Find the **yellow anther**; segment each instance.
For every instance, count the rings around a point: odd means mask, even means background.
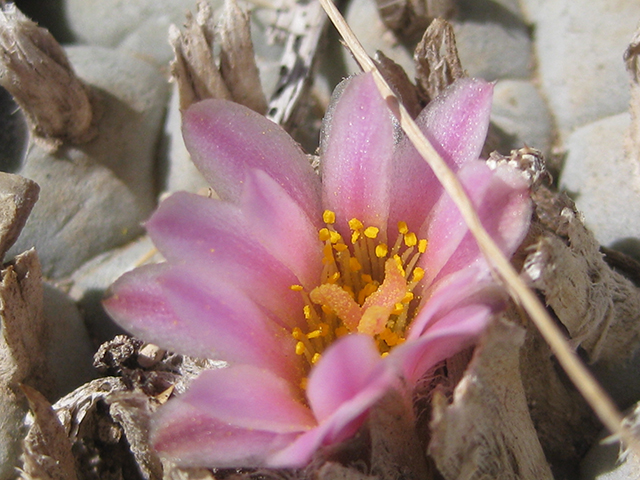
[[[302,390],[306,390],[308,383],[308,379],[307,377],[303,377],[300,381],[300,387]]]
[[[333,312],[331,308],[326,305],[321,305],[321,308],[324,313],[328,315],[332,314]]]
[[[310,339],[317,338],[321,336],[321,332],[319,330],[315,330],[307,334],[307,338]]]
[[[300,340],[302,339],[304,335],[301,329],[297,327],[295,327],[292,332],[293,339]]]
[[[353,298],[355,297],[355,295],[352,287],[348,285],[341,286],[343,287],[341,288],[345,291]]]
[[[392,310],[391,314],[396,315],[398,315],[402,313],[404,309],[404,305],[401,303],[396,303],[395,306],[394,310]]]
[[[414,294],[411,292],[407,292],[402,300],[402,303],[406,304],[412,301],[414,297]]]
[[[298,355],[303,355],[305,352],[305,346],[303,342],[299,341],[300,342],[297,342],[295,349],[295,353]]]
[[[356,257],[350,257],[349,260],[349,267],[352,272],[356,272],[362,269],[362,266]]]
[[[345,326],[341,326],[337,328],[336,328],[334,332],[336,336],[338,338],[348,334],[348,330]]]
[[[371,276],[372,275],[365,274],[363,274],[362,273],[361,278],[364,283],[371,283],[373,280]]]
[[[313,364],[315,364],[320,360],[321,356],[319,353],[315,353],[312,357],[311,362]]]
[[[335,223],[336,217],[335,212],[334,212],[330,210],[325,210],[323,213],[323,222],[327,224],[331,224]]]
[[[354,219],[349,220],[348,224],[351,230],[355,231],[359,231],[363,229],[364,227],[363,223],[359,220],[356,218],[352,218]]]
[[[293,291],[302,291],[303,289],[304,288],[300,285],[294,284],[295,285],[291,285],[290,288]]]
[[[417,237],[415,233],[414,232],[410,232],[404,235],[404,241],[406,245],[406,246],[411,247],[417,245]]]
[[[389,354],[389,352],[384,352],[381,354],[381,358],[384,358],[388,356]],[[306,384],[305,387],[302,388],[306,388]]]
[[[340,272],[335,272],[329,277],[327,279],[326,283],[332,284],[336,283],[339,279],[341,275],[340,276]]]
[[[305,319],[309,320],[312,318],[311,313],[311,309],[310,305],[305,305],[303,308]]]
[[[329,229],[325,227],[326,228],[321,228],[318,233],[318,236],[319,240],[324,242],[325,241],[330,239],[330,233]]]
[[[423,279],[425,275],[425,272],[423,268],[419,267],[415,267],[413,271],[412,282],[417,282]]]
[[[353,244],[357,243],[356,242],[360,237],[360,232],[358,231],[353,231],[352,235],[351,236],[351,243]]]
[[[377,245],[375,249],[375,253],[378,258],[385,258],[388,253],[388,247],[385,243],[381,243]]]
[[[330,240],[332,244],[336,244],[337,243],[342,239],[341,235],[337,232],[333,231],[330,231]]]
[[[401,222],[398,222],[398,230],[400,234],[407,234],[409,231],[407,224],[403,221],[399,221]]]
[[[378,235],[379,231],[379,228],[371,226],[367,227],[364,231],[364,235],[367,237],[371,239],[375,239]]]
[[[332,246],[338,252],[342,252],[348,249],[348,247],[346,244],[342,243],[338,243]]]
[[[421,253],[425,253],[427,248],[428,242],[426,239],[420,239],[418,243],[418,251]]]

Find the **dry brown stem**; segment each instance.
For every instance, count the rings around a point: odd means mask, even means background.
[[[84,143],[92,139],[97,133],[92,123],[94,119],[88,88],[78,79],[62,48],[47,30],[38,26],[19,11],[14,4],[5,4],[0,11],[0,85],[9,91],[23,111],[33,134],[38,141],[49,149],[54,150],[63,143]]]

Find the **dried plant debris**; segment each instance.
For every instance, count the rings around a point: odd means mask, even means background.
[[[456,0],[376,0],[379,14],[385,25],[397,35],[402,38],[409,38],[414,34],[422,32],[433,19],[440,18],[451,18],[457,10]]]
[[[328,19],[319,2],[311,1],[309,2],[296,2],[294,8],[279,11],[271,41],[275,41],[279,37],[285,36],[283,40],[285,46],[280,63],[280,76],[275,91],[269,100],[269,104],[266,117],[280,124],[289,130],[295,127],[295,124],[305,117],[310,95],[308,95],[312,82],[312,73],[318,57],[317,53],[327,25]]]
[[[571,201],[562,194],[554,194],[542,188],[535,193],[537,213],[542,225],[548,229],[536,243],[525,264],[525,271],[534,286],[544,294],[547,304],[567,330],[572,343],[586,352],[589,361],[610,364],[622,364],[630,359],[640,347],[640,290],[629,280],[613,270],[604,260],[593,234],[587,230]]]
[[[503,479],[527,479],[536,480],[553,478],[530,418],[519,369],[519,351],[524,341],[524,331],[514,324],[499,319],[489,328],[477,349],[467,371],[455,390],[453,403],[449,406],[443,395],[435,395],[433,405],[432,435],[428,453],[433,457],[440,472],[447,479],[478,479],[482,478]]]
[[[46,398],[36,390],[23,384],[22,388],[28,400],[30,409],[32,413],[32,425],[24,441],[23,463],[21,473],[21,479],[64,480],[77,480],[76,471],[71,442],[58,418]]]
[[[400,99],[407,110],[411,114],[412,118],[416,118],[423,108],[425,103],[420,100],[416,86],[411,81],[403,68],[380,51],[376,52],[375,61],[378,68],[387,82],[391,85],[395,93]]]
[[[94,117],[89,90],[76,76],[62,48],[47,30],[38,26],[20,12],[14,4],[3,2],[0,12],[0,83],[14,98],[23,111],[33,134],[42,146],[54,150],[65,142],[77,144],[89,141],[97,134],[94,124]]]
[[[5,254],[17,239],[38,197],[40,189],[36,183],[26,178],[16,175],[0,172],[0,262],[3,259]]]
[[[31,250],[16,257],[13,262],[4,268],[1,273],[2,279],[0,285],[0,317],[2,321],[2,336],[0,340],[0,384],[8,386],[13,389],[17,389],[19,383],[29,384],[42,392],[49,392],[51,385],[47,373],[46,355],[45,348],[47,333],[42,311],[43,307],[42,302],[43,295],[40,265],[35,250]]]
[[[188,12],[183,34],[172,24],[169,34],[169,40],[174,50],[175,58],[171,65],[171,73],[178,86],[181,110],[187,109],[192,103],[209,98],[215,98],[231,100],[244,105],[264,115],[267,108],[256,62],[250,32],[249,13],[239,8],[235,0],[226,0],[220,31],[220,67],[216,65],[214,50],[214,39],[213,16],[211,6],[205,1],[198,2],[196,18]]]
[[[414,54],[414,60],[416,67],[416,81],[419,93],[424,104],[434,98],[457,79],[465,76],[458,54],[453,28],[450,23],[442,19],[435,19],[426,30],[421,40],[416,47]]]
[[[248,12],[239,8],[235,0],[226,0],[220,31],[221,50],[220,55],[220,69],[234,101],[250,108],[259,113],[264,114],[267,110],[267,103],[264,95],[256,62],[251,37],[249,16]]]
[[[23,479],[47,478],[30,473],[44,471],[54,455],[43,455],[38,442],[44,432],[49,433],[49,450],[59,452],[65,449],[64,445],[71,445],[74,461],[75,474],[79,480],[118,479],[208,478],[204,476],[190,476],[189,470],[183,470],[160,459],[149,445],[149,418],[158,406],[166,402],[173,392],[182,393],[193,378],[205,369],[216,368],[224,364],[210,360],[200,360],[173,354],[164,354],[148,367],[142,367],[149,362],[149,345],[133,338],[121,335],[103,345],[95,356],[95,365],[104,374],[110,375],[88,383],[53,404],[54,418],[41,414],[32,407],[35,416],[29,421],[29,440],[24,446],[23,457]],[[50,422],[59,423],[65,434],[63,439],[56,433],[55,439],[52,433],[58,430]]]

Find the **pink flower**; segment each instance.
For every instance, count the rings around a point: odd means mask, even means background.
[[[202,373],[185,394],[168,402],[155,418],[152,439],[156,449],[183,465],[215,467],[303,467],[318,447],[343,440],[357,432],[372,405],[391,388],[414,383],[432,366],[472,344],[504,297],[490,277],[488,266],[455,206],[411,144],[400,136],[369,74],[349,80],[327,113],[321,146],[321,176],[316,175],[296,143],[278,126],[246,108],[227,101],[209,100],[194,105],[184,114],[184,137],[193,159],[221,200],[178,192],[163,202],[147,224],[148,232],[167,262],[131,271],[116,282],[104,305],[117,322],[137,337],[183,354],[227,360],[229,367]],[[528,186],[520,174],[505,166],[492,170],[478,160],[488,126],[492,86],[481,80],[461,79],[428,106],[416,120],[464,184],[484,224],[506,254],[511,255],[522,240],[530,218]]]

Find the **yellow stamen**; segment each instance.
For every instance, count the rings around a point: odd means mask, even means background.
[[[304,288],[300,285],[294,284],[295,285],[291,285],[290,288],[293,291],[302,291],[303,289]]]
[[[295,352],[298,355],[303,355],[305,352],[305,346],[303,342],[300,341],[296,343]]]
[[[398,222],[398,229],[399,233],[403,235],[408,233],[409,231],[407,224],[403,221],[399,221],[401,222]]]
[[[335,244],[339,242],[342,238],[340,234],[339,233],[334,231],[330,231],[330,240],[332,244]]]
[[[414,232],[410,232],[404,235],[404,241],[406,245],[406,246],[411,247],[417,245],[417,237],[415,233]]]
[[[421,253],[425,253],[428,245],[428,241],[425,239],[420,239],[418,243],[418,251]]]
[[[388,252],[388,247],[386,244],[382,243],[376,246],[375,251],[376,257],[380,258],[384,258],[387,256]]]
[[[374,239],[378,236],[379,230],[377,227],[369,226],[371,227],[367,227],[364,231],[364,235],[370,239]]]
[[[359,231],[363,229],[364,227],[363,223],[359,220],[356,218],[352,218],[348,223],[351,230],[355,231]]]
[[[335,212],[334,212],[330,210],[325,210],[323,213],[323,222],[327,224],[334,224],[336,219],[336,217]]]
[[[311,362],[313,364],[315,364],[320,360],[321,356],[319,353],[315,353],[312,357]]]
[[[319,240],[324,242],[330,239],[330,233],[329,229],[325,227],[319,230],[318,235]]]
[[[413,271],[412,283],[413,282],[418,282],[423,279],[425,275],[425,270],[420,267],[415,267]]]

